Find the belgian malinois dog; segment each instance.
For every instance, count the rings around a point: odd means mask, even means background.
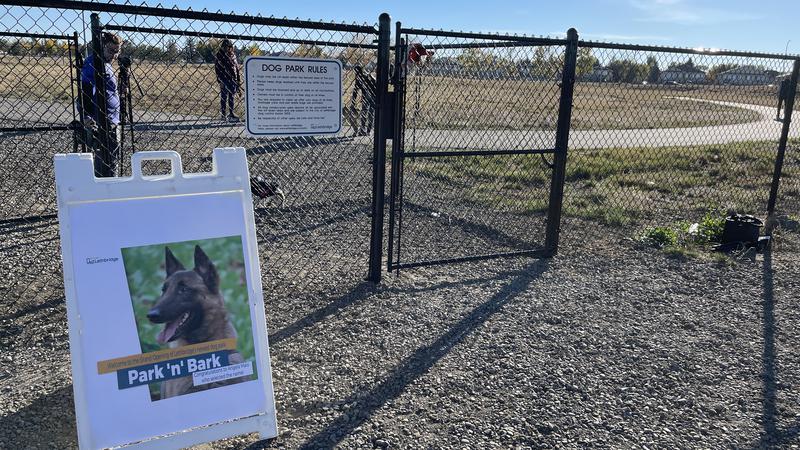
[[[195,267],[191,270],[186,270],[173,254],[169,248],[165,248],[166,279],[162,287],[162,294],[147,314],[147,318],[154,323],[165,323],[164,327],[157,337],[158,344],[167,344],[172,348],[222,339],[237,338],[237,333],[230,320],[220,290],[218,273],[214,264],[199,246],[195,246],[194,257]],[[220,386],[245,381],[248,377],[236,378],[199,386],[193,386],[192,376],[187,376],[161,382],[161,399],[172,397]],[[229,353],[229,365],[245,362],[239,351]]]

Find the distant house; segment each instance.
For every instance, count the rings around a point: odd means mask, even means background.
[[[690,83],[694,84],[705,83],[707,79],[705,72],[696,68],[692,70],[686,68],[674,67],[676,68],[671,68],[661,71],[658,78],[658,83]]]
[[[591,71],[587,73],[582,75],[580,78],[581,81],[594,82],[609,82],[614,80],[613,72],[610,68],[601,66],[600,64],[595,64]]]
[[[462,70],[461,66],[457,59],[449,57],[442,57],[440,58],[431,58],[423,67],[424,73],[429,75],[446,76],[458,75]]]
[[[779,83],[785,80],[787,80],[791,78],[792,72],[784,72],[786,73],[781,73],[775,76],[775,83]]]
[[[764,85],[774,83],[776,78],[774,72],[765,70],[754,66],[741,66],[718,74],[716,78],[717,83],[731,85]]]

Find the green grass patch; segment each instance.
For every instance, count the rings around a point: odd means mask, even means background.
[[[653,227],[645,230],[645,231],[641,239],[645,244],[658,248],[670,247],[675,245],[678,240],[678,234],[674,229],[667,227]]]
[[[587,220],[612,227],[659,225],[681,221],[704,223],[703,229],[712,234],[697,236],[699,242],[713,242],[721,224],[719,220],[714,228],[706,212],[734,209],[739,212],[757,214],[765,209],[774,167],[777,142],[768,141],[684,147],[649,148],[645,147],[574,150],[570,152],[566,170],[563,217]],[[543,214],[547,209],[551,172],[538,155],[505,155],[499,156],[432,158],[410,160],[406,165],[407,174],[420,176],[434,183],[425,183],[425,189],[445,189],[476,205],[491,208],[502,207],[520,214]],[[790,196],[794,183],[783,186],[782,196]]]
[[[664,226],[648,227],[638,236],[638,240],[648,246],[664,250],[665,254],[672,257],[687,258],[698,257],[709,250],[712,246],[720,243],[724,229],[725,215],[715,210],[707,212],[699,222],[691,223],[684,220],[673,225]]]

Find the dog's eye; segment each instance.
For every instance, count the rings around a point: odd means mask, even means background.
[[[165,284],[161,286],[163,287],[162,288],[161,290],[162,294],[166,292],[167,288],[166,284]]]
[[[188,289],[183,285],[179,285],[178,289],[178,293],[180,294],[184,294],[188,292]]]

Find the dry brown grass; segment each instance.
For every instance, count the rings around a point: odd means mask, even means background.
[[[741,108],[700,102],[687,102],[676,97],[694,97],[728,102],[770,105],[775,95],[773,87],[691,86],[649,86],[609,83],[578,82],[575,89],[572,117],[572,129],[628,129],[700,126],[742,123],[757,120],[758,114]],[[420,128],[455,129],[475,128],[524,130],[553,129],[557,121],[560,89],[556,81],[508,80],[485,80],[432,76],[410,77],[407,88],[407,123]]]
[[[714,125],[749,122],[758,119],[757,113],[740,108],[699,102],[689,102],[675,98],[680,96],[772,106],[775,102],[775,86],[668,86],[578,82],[576,86],[572,120],[573,129],[657,128]],[[554,129],[557,120],[560,89],[555,81],[507,80],[482,80],[445,77],[422,76],[409,78],[407,89],[407,123],[413,126],[442,129]],[[134,92],[134,103],[138,117],[144,112],[162,112],[168,115],[217,117],[219,89],[215,80],[213,65],[180,63],[168,64],[142,61],[134,64],[134,73],[145,95]],[[68,59],[61,57],[17,57],[5,55],[0,58],[0,96],[39,99],[46,101],[68,103],[71,97]],[[349,104],[353,86],[353,76],[348,72],[343,80],[343,103]],[[239,114],[243,114],[243,100],[237,106]]]
[[[8,55],[0,55],[0,94],[4,97],[13,97],[31,99],[40,99],[53,102],[69,102],[71,98],[70,85],[71,81],[69,59],[62,57],[23,57]]]

